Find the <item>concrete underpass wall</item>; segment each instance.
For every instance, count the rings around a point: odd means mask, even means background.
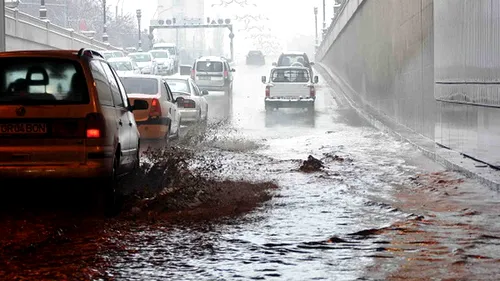
[[[500,31],[500,1],[494,0],[439,0],[434,3],[435,19],[434,25],[435,35],[435,97],[438,102],[438,121],[436,125],[436,141],[453,149],[496,166],[500,167]]]
[[[318,50],[316,60],[326,65],[335,73],[350,85],[363,105],[368,106],[395,121],[429,138],[434,139],[436,112],[437,105],[434,96],[433,37],[433,0],[348,0],[336,23],[330,27],[326,38]]]
[[[108,50],[119,49],[108,44],[90,38],[82,34],[54,25],[47,21],[44,21],[24,13],[22,13],[15,9],[6,8],[6,51],[17,50],[32,50],[55,49],[69,49],[92,48],[98,50]]]

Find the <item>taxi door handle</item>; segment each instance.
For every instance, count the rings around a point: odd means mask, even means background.
[[[123,124],[121,120],[119,120],[119,125],[122,126]]]
[[[129,122],[129,126],[133,127],[131,126],[133,125],[132,122]]]

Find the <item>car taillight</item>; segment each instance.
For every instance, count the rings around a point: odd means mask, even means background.
[[[228,71],[226,71],[228,70],[224,71],[224,78],[227,79],[228,77]]]
[[[270,97],[270,86],[266,86],[265,93],[266,97]]]
[[[105,127],[106,123],[103,115],[99,113],[91,113],[86,115],[86,137],[89,138],[100,138],[104,137],[105,131]]]
[[[186,108],[194,108],[196,107],[196,103],[193,100],[185,99],[183,103],[183,107]]]
[[[161,116],[161,106],[159,100],[155,98],[156,99],[152,99],[151,104],[151,106],[149,114],[150,117],[156,117]]]
[[[193,79],[194,81],[195,77],[195,70],[193,70],[195,69],[191,70],[191,79]]]
[[[310,86],[310,97],[315,97],[316,92],[315,91],[315,87],[314,86]]]

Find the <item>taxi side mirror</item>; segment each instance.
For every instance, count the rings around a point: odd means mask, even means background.
[[[314,83],[318,83],[319,81],[319,80],[318,76],[314,76]]]
[[[262,76],[261,79],[262,83],[264,83],[265,84],[267,80],[266,77],[267,76]]]
[[[277,66],[277,64],[278,63],[274,62],[273,61],[272,66]]]

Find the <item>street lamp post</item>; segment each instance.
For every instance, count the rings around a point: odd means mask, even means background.
[[[106,4],[106,0],[103,0],[103,30],[102,41],[107,43],[109,38],[107,32],[107,18],[106,11],[107,13]]]
[[[323,5],[323,17],[322,32],[323,38],[326,34],[326,2],[327,1],[323,0],[322,7]]]
[[[317,49],[318,46],[318,42],[319,44],[318,39],[318,8],[316,7],[314,7],[315,24],[315,45]]]
[[[142,51],[142,45],[141,28],[141,21],[142,13],[141,9],[137,9],[136,12],[136,14],[138,22],[138,50],[141,51]]]
[[[39,18],[43,20],[46,20],[47,18],[47,8],[46,10],[45,0],[41,0],[40,5],[39,14]]]

